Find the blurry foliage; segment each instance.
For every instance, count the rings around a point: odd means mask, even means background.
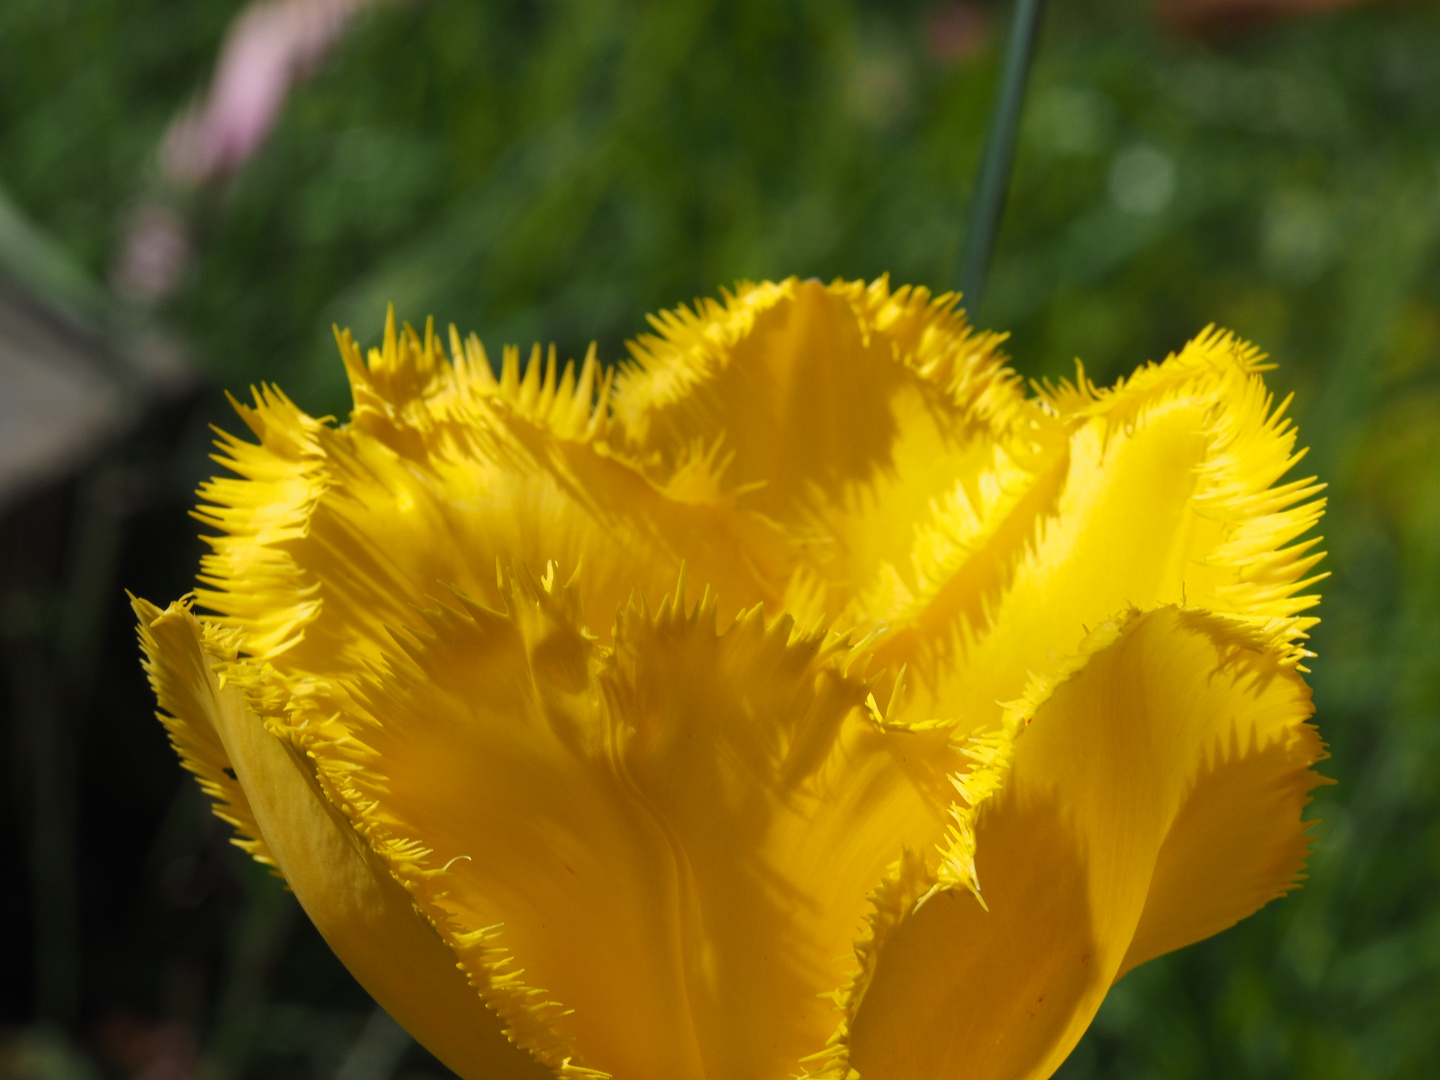
[[[1311,877],[1304,889],[1216,939],[1147,965],[1118,984],[1063,1077],[1432,1077],[1440,1066],[1440,587],[1440,10],[1396,5],[1320,17],[1204,44],[1167,37],[1129,0],[1053,5],[1031,85],[1014,185],[980,324],[1009,329],[1017,368],[1032,378],[1070,375],[1077,354],[1101,383],[1176,347],[1210,320],[1230,326],[1269,349],[1313,454],[1304,467],[1331,481],[1327,569],[1312,681],[1337,785],[1321,792]],[[593,337],[613,360],[651,312],[743,277],[877,275],[944,288],[952,280],[994,80],[995,45],[966,61],[939,61],[926,46],[934,3],[824,0],[434,0],[379,10],[364,18],[314,80],[297,90],[272,141],[231,185],[196,200],[197,261],[167,316],[188,334],[221,386],[273,378],[314,411],[342,412],[346,404],[328,329],[334,321],[374,338],[389,300],[409,319],[453,321],[492,343],[552,339],[573,356]],[[128,208],[153,183],[153,148],[172,112],[201,87],[235,4],[146,0],[8,0],[0,9],[0,184],[102,276]],[[235,898],[272,895],[208,840],[184,846],[179,834],[205,830],[160,739],[118,619],[129,685],[104,723],[145,766],[108,782],[112,797],[173,808],[118,855],[160,866],[123,879],[132,912],[114,926],[229,971],[263,905]],[[265,1075],[328,1075],[340,1050],[302,1053],[304,1037],[345,1045],[338,1028],[298,1016],[357,1016],[364,1007],[304,924],[282,928],[271,1005],[205,1003],[204,1024],[229,1023],[272,1054]],[[132,584],[166,597],[193,566],[180,513],[146,527],[170,538],[131,564]],[[168,845],[225,866],[231,884],[182,919],[163,856]],[[87,972],[135,1010],[157,1012],[160,976]],[[144,965],[118,945],[103,963]],[[155,553],[185,550],[162,568]]]

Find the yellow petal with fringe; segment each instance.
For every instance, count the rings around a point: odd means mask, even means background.
[[[1219,931],[1296,885],[1308,846],[1301,813],[1321,756],[1303,675],[1315,580],[1319,484],[1285,478],[1302,456],[1254,348],[1216,329],[1108,391],[1078,379],[1028,396],[998,350],[1003,338],[969,328],[953,296],[875,283],[790,279],[661,314],[616,369],[506,348],[494,369],[478,340],[395,326],[367,353],[338,335],[356,404],[346,424],[312,418],[270,386],[239,410],[256,441],[222,436],[219,459],[234,475],[205,484],[197,516],[211,530],[195,599],[206,614],[136,602],[147,665],[175,748],[247,850],[282,873],[339,956],[393,1015],[467,1080],[524,1076],[676,1080],[1048,1077],[1080,1037],[1112,982],[1138,963]]]
[[[235,824],[241,835],[240,846],[278,870],[324,938],[359,981],[395,1019],[466,1080],[539,1080],[547,1072],[503,1038],[499,1022],[457,969],[453,953],[416,910],[408,894],[320,791],[309,763],[288,742],[267,730],[235,681],[220,679],[215,669],[233,666],[234,656],[225,635],[199,622],[183,604],[175,603],[163,611],[143,600],[134,600],[146,664],[172,743],[217,803],[217,812]]]
[[[1136,962],[1227,927],[1297,885],[1309,844],[1298,819],[1318,776],[1308,768],[1325,754],[1311,724],[1310,692],[1280,649],[1235,620],[1169,607],[1122,617],[1095,630],[1058,677],[1034,680],[1024,697],[1008,710],[1003,783],[974,809],[975,867],[986,906],[963,889],[939,889],[897,914],[850,1009],[848,1063],[863,1076],[1016,1080],[1049,1076],[1079,1040],[1112,982]]]
[[[948,773],[963,764],[941,731],[914,733],[878,729],[863,706],[872,687],[844,671],[848,650],[832,634],[798,632],[788,618],[767,625],[757,607],[720,632],[709,595],[686,612],[682,594],[666,598],[654,614],[634,604],[620,614],[612,648],[599,646],[576,624],[574,592],[552,583],[513,581],[501,611],[460,599],[428,616],[351,696],[358,704],[334,729],[340,737],[306,742],[327,787],[442,933],[517,1041],[557,1070],[582,1068],[620,1077],[784,1076],[829,1033],[832,1012],[821,996],[843,981],[851,937],[898,842],[921,846],[940,833],[952,802]],[[314,700],[316,722],[336,704]],[[301,714],[298,729],[319,726]]]

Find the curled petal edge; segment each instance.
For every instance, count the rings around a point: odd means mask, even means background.
[[[1307,686],[1296,672],[1295,654],[1276,647],[1264,628],[1192,609],[1166,607],[1143,613],[1133,610],[1091,631],[1081,652],[1065,660],[1049,675],[1032,677],[1025,696],[1006,707],[1003,725],[981,739],[976,767],[955,785],[971,792],[975,801],[957,805],[950,833],[936,860],[922,852],[904,851],[875,892],[864,933],[856,942],[856,970],[849,983],[831,995],[841,1016],[826,1048],[805,1061],[811,1080],[851,1080],[869,1073],[854,1051],[857,1020],[863,1023],[866,1001],[895,989],[895,975],[877,985],[888,949],[925,911],[943,918],[956,894],[978,896],[985,875],[987,829],[1014,810],[1007,783],[1035,723],[1067,721],[1046,708],[1062,690],[1073,697],[1095,658],[1151,635],[1188,634],[1212,642],[1216,668],[1208,678],[1229,679],[1245,693],[1272,693],[1260,711],[1281,707],[1281,715],[1255,715],[1247,742],[1227,738],[1224,717],[1211,734],[1199,736],[1181,782],[1173,780],[1166,830],[1153,842],[1152,867],[1143,900],[1132,910],[1125,941],[1074,942],[1082,964],[1096,966],[1071,981],[1069,1013],[1057,1018],[1023,1069],[1014,1060],[995,1074],[975,1061],[976,1076],[1049,1076],[1081,1036],[1109,985],[1140,962],[1224,929],[1298,885],[1310,844],[1309,825],[1299,818],[1309,790],[1328,781],[1309,768],[1327,756],[1308,717],[1313,713]],[[1217,791],[1203,788],[1218,776],[1221,795],[1237,774],[1224,775],[1224,763],[1268,753],[1260,783],[1241,775],[1241,794],[1264,796],[1256,816],[1268,817],[1259,857],[1235,865],[1185,813],[1187,804],[1201,801],[1214,811]],[[978,928],[1011,923],[1016,912],[993,906],[967,918]],[[960,980],[976,978],[975,971],[960,975],[960,957],[935,958]],[[1219,898],[1209,903],[1186,892],[1200,880]],[[1067,782],[1063,771],[1050,779],[1057,791]],[[874,1020],[872,1016],[868,1056],[874,1058]],[[990,852],[990,859],[1013,858],[1013,852]],[[935,1075],[933,1061],[915,1075]],[[1225,882],[1226,872],[1253,880]],[[1037,790],[1033,767],[1026,788]],[[896,1064],[895,1076],[911,1074]],[[1060,994],[1049,1008],[1063,1007]]]
[[[253,694],[263,678],[233,654],[234,635],[197,620],[186,603],[173,603],[164,611],[137,597],[133,602],[146,663],[176,749],[216,802],[216,813],[242,832],[238,844],[277,869],[331,948],[374,999],[439,1058],[467,1080],[541,1080],[553,1074],[502,1035],[499,1021],[458,971],[455,954],[413,904],[406,891],[324,795],[307,756],[286,737],[263,722]]]

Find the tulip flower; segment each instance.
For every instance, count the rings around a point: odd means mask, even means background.
[[[257,441],[224,436],[218,461],[236,475],[204,485],[198,517],[212,532],[195,595],[164,609],[136,601],[148,669],[175,748],[249,852],[279,872],[339,957],[384,1008],[463,1078],[616,1076],[617,1080],[1036,1078],[1051,1075],[1081,1037],[1110,986],[1137,964],[1223,930],[1298,885],[1309,844],[1302,814],[1322,751],[1304,678],[1319,485],[1283,478],[1296,462],[1295,432],[1265,389],[1257,350],[1215,329],[1108,390],[1079,379],[1028,392],[998,354],[1001,337],[969,328],[953,297],[876,283],[785,280],[660,315],[615,368],[506,349],[497,379],[478,340],[394,329],[368,355],[339,335],[355,403],[347,424],[311,418],[271,387],[237,409]]]

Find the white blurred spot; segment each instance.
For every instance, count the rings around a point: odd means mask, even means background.
[[[1116,156],[1109,172],[1108,185],[1111,199],[1122,212],[1140,216],[1156,215],[1169,204],[1174,194],[1176,175],[1174,163],[1166,153],[1150,145],[1133,145],[1123,150]]]
[[[1039,90],[1026,110],[1025,121],[1027,139],[1043,150],[1062,155],[1087,155],[1102,151],[1111,139],[1114,126],[1114,108],[1102,94],[1088,88],[1056,86]]]
[[[1271,269],[1290,279],[1303,282],[1316,276],[1328,262],[1335,248],[1336,236],[1334,216],[1323,196],[1311,191],[1288,189],[1276,193],[1267,207],[1262,221],[1261,240],[1261,255]]]

